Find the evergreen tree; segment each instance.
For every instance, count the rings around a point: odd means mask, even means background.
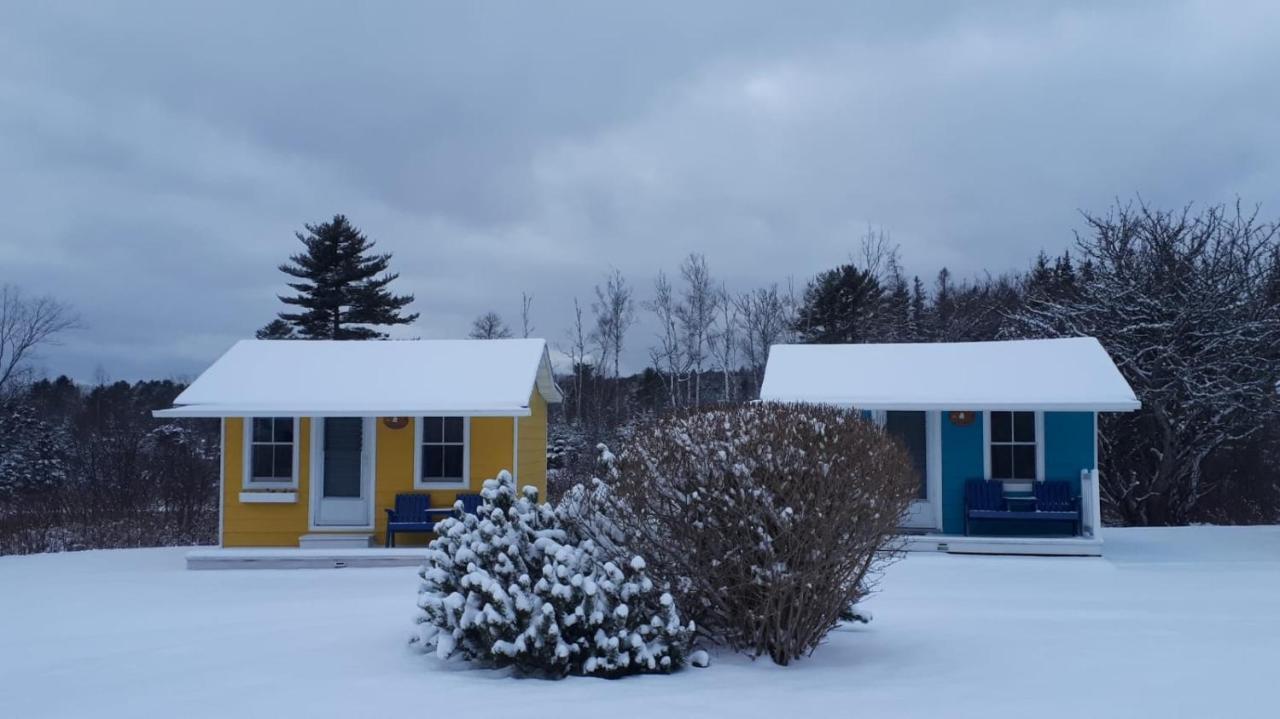
[[[951,337],[951,325],[954,318],[956,308],[950,272],[945,266],[939,272],[936,280],[933,310],[934,327],[933,331],[934,339],[938,341],[948,341]]]
[[[342,215],[338,214],[329,222],[306,226],[307,233],[295,233],[306,251],[291,256],[289,264],[279,265],[281,271],[299,280],[288,285],[299,293],[292,297],[279,297],[285,304],[301,308],[297,313],[280,313],[279,321],[292,327],[300,337],[308,339],[381,339],[388,335],[367,326],[410,324],[418,317],[417,313],[404,315],[400,311],[414,299],[412,295],[394,295],[386,288],[399,274],[387,272],[391,254],[369,254],[375,243],[367,238]],[[279,337],[282,329],[274,322],[259,330],[259,336]]]
[[[911,339],[915,341],[922,341],[926,339],[927,301],[923,287],[923,284],[918,275],[913,277],[910,304],[910,317]]]
[[[460,513],[439,523],[421,572],[419,631],[413,642],[445,659],[455,654],[491,666],[513,666],[529,674],[557,677],[572,674],[614,677],[630,674],[672,672],[682,665],[695,627],[683,621],[671,596],[648,577],[644,560],[637,555],[622,563],[613,561],[593,539],[579,534],[563,512],[539,502],[536,490],[529,486],[517,494],[512,476],[506,470],[484,484],[481,504],[475,515]]]
[[[287,322],[281,319],[277,318],[258,330],[255,334],[256,339],[298,339],[298,336],[291,325]]]
[[[850,264],[846,264],[819,274],[807,287],[793,326],[801,342],[816,344],[851,343],[867,341],[872,330],[871,324],[881,303],[882,290],[879,282],[873,273]]]
[[[885,278],[887,290],[882,299],[882,305],[879,311],[880,319],[877,335],[878,341],[895,342],[909,342],[915,339],[912,317],[910,288],[895,257],[890,257]]]

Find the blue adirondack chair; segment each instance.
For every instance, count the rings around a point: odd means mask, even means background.
[[[965,510],[964,533],[967,537],[970,533],[970,519],[1002,519],[1009,513],[1003,492],[1003,483],[998,480],[989,480],[971,479],[966,481],[964,498]]]
[[[476,514],[482,502],[482,498],[479,494],[471,493],[466,494],[459,494],[456,501],[461,503],[462,512],[468,514]]]
[[[970,534],[970,520],[1013,520],[1021,522],[1055,522],[1068,521],[1072,523],[1073,535],[1080,534],[1081,517],[1080,498],[1072,494],[1070,483],[1063,481],[1038,481],[1033,483],[1034,503],[1027,509],[1012,509],[1004,496],[1003,483],[999,480],[970,479],[965,482],[965,518],[964,531],[966,536]]]
[[[1081,515],[1081,498],[1072,494],[1070,483],[1063,481],[1045,481],[1034,483],[1034,493],[1036,500],[1036,513],[1037,519],[1072,522],[1073,534],[1080,535]]]
[[[433,514],[430,510],[430,495],[422,493],[405,493],[396,495],[394,509],[385,509],[388,515],[385,548],[395,547],[395,534],[409,532],[425,533],[434,531],[435,523],[432,518]]]

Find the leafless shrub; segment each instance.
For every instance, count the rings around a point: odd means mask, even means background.
[[[891,557],[898,522],[915,493],[917,482],[904,449],[873,425],[848,411],[816,406],[752,404],[670,416],[637,428],[606,482],[578,493],[602,536],[601,542],[644,554],[657,578],[670,583],[681,605],[708,638],[756,656],[766,654],[781,665],[811,653],[848,607],[867,595],[878,572]]]

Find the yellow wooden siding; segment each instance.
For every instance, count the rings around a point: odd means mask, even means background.
[[[296,440],[298,444],[298,474],[297,503],[245,504],[238,499],[243,487],[245,463],[245,420],[241,418],[225,418],[223,510],[222,545],[229,547],[263,546],[297,547],[300,537],[308,531],[310,440],[310,421],[306,417],[300,420]]]
[[[432,507],[448,507],[453,505],[458,494],[479,492],[485,480],[495,477],[499,471],[512,467],[513,431],[511,417],[475,417],[470,420],[470,453],[469,486],[465,488],[415,488],[413,480],[415,453],[419,450],[414,445],[416,417],[406,427],[397,430],[389,429],[380,419],[377,423],[377,472],[375,486],[375,538],[380,544],[385,540],[386,516],[385,508],[393,508],[396,493],[421,492],[430,494]],[[421,534],[397,535],[397,546],[410,546],[428,542],[431,535]]]
[[[539,392],[534,391],[530,399],[531,415],[519,419],[518,462],[517,480],[520,487],[531,485],[537,488],[541,501],[547,501],[547,476],[546,453],[548,427],[547,422],[547,404]]]
[[[391,429],[379,417],[375,422],[376,453],[374,487],[375,538],[380,545],[385,538],[386,509],[393,507],[396,493],[419,491],[430,493],[432,507],[450,507],[460,492],[479,492],[484,481],[494,477],[503,469],[513,470],[517,460],[519,485],[532,484],[545,496],[546,482],[545,452],[546,432],[546,404],[536,392],[532,400],[532,416],[520,419],[519,454],[515,453],[514,417],[478,417],[470,419],[470,440],[469,485],[466,489],[414,488],[415,439],[415,418],[401,429]],[[309,512],[310,418],[301,419],[297,440],[299,483],[296,503],[242,504],[238,498],[242,490],[245,461],[244,419],[227,417],[225,426],[222,544],[229,547],[260,546],[298,546],[299,537],[309,532]],[[410,545],[428,541],[428,535],[397,536],[397,544]]]

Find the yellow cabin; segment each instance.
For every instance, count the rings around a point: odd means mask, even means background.
[[[365,548],[384,545],[388,512],[402,493],[428,494],[432,508],[450,508],[459,494],[479,492],[484,481],[507,469],[520,487],[531,485],[546,496],[547,405],[562,400],[553,378],[546,343],[538,339],[497,340],[332,341],[248,340],[237,343],[175,399],[175,407],[154,413],[163,417],[217,417],[222,423],[219,541],[221,548]],[[430,534],[397,534],[398,544],[424,544]]]

